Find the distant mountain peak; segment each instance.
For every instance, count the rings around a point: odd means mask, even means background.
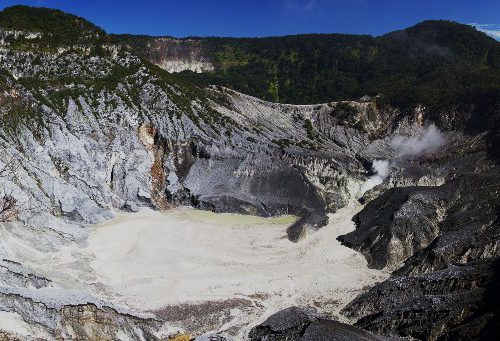
[[[466,39],[475,39],[493,41],[490,37],[470,25],[448,20],[426,20],[405,29],[392,32],[386,34],[385,37],[400,37],[404,36],[415,39],[424,39],[430,42],[434,42],[438,40],[443,41]]]

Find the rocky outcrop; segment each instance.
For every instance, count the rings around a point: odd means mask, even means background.
[[[437,209],[432,203],[421,199],[422,192],[429,189],[416,187],[408,187],[404,188],[396,188],[389,190],[367,205],[365,209],[359,213],[353,218],[357,226],[357,230],[338,238],[342,243],[361,252],[366,257],[370,267],[381,269],[387,266],[393,266],[398,264],[416,251],[428,245],[439,233],[437,223],[439,218],[436,213]],[[437,197],[436,202],[443,198]],[[419,190],[418,194],[412,194]]]
[[[13,329],[10,333],[6,331],[7,339],[41,339],[86,340],[93,339],[120,340],[135,339],[160,340],[163,336],[162,329],[163,323],[150,318],[135,316],[131,313],[123,310],[118,310],[97,299],[82,292],[64,289],[53,283],[48,279],[38,275],[19,263],[3,259],[0,263],[0,312],[8,315],[9,320],[13,320],[12,325]],[[17,336],[20,328],[23,333]]]
[[[107,307],[99,308],[92,304],[72,306],[65,306],[59,311],[60,317],[57,330],[64,339],[121,339],[129,338],[133,339],[159,340],[160,338],[157,332],[161,325],[159,321],[138,318],[130,315],[120,314],[113,309]]]
[[[31,287],[39,289],[40,288],[47,287],[51,285],[51,281],[45,277],[35,274],[29,269],[25,267],[21,264],[17,262],[10,261],[6,259],[0,260],[0,285],[3,286],[14,285],[20,287]]]
[[[385,340],[385,339],[355,327],[335,321],[322,319],[296,307],[291,307],[271,315],[266,321],[252,329],[249,335],[249,339],[253,341],[276,340],[299,340],[304,341],[323,340],[327,341],[360,340]]]
[[[495,223],[500,200],[498,184],[499,176],[495,174],[474,174],[463,176],[438,187],[411,187],[391,189],[372,201],[359,213],[353,218],[357,225],[356,230],[339,238],[342,243],[363,253],[371,267],[378,268],[397,265],[408,259],[407,263],[399,273],[420,273],[440,269],[453,262],[466,262],[477,259],[494,257],[498,255],[498,248],[495,236],[498,232]],[[480,247],[480,240],[487,244]]]
[[[96,339],[119,340],[134,339],[159,340],[163,336],[160,332],[161,322],[150,319],[140,318],[124,313],[119,313],[114,309],[104,306],[97,306],[91,303],[85,303],[74,305],[59,305],[53,301],[47,301],[42,297],[27,297],[20,293],[7,293],[0,287],[1,303],[0,307],[2,311],[11,313],[20,317],[21,321],[25,321],[32,329],[28,332],[32,336],[43,335],[43,338],[71,340],[83,340]],[[19,335],[23,338],[29,335]]]
[[[370,202],[353,218],[357,226],[356,230],[339,238],[344,244],[357,250],[364,254],[370,266],[378,268],[394,268],[393,276],[388,280],[376,285],[366,293],[359,296],[343,309],[343,314],[356,321],[356,326],[385,335],[409,336],[423,340],[451,340],[496,339],[498,332],[492,327],[498,319],[497,301],[492,296],[499,284],[498,267],[500,226],[499,222],[500,194],[498,169],[487,162],[481,162],[481,152],[475,155],[454,157],[446,166],[453,165],[453,177],[440,186],[412,187],[398,187],[386,190]],[[456,162],[462,157],[463,163]],[[477,166],[471,168],[471,162]]]
[[[498,300],[495,295],[499,287],[499,275],[498,258],[490,260],[471,262],[465,265],[452,265],[443,270],[412,276],[401,276],[397,275],[373,288],[365,294],[359,296],[344,309],[343,313],[350,317],[361,318],[357,321],[356,326],[378,333],[403,336],[408,335],[421,340],[451,340],[494,339],[494,335],[498,335],[498,331],[493,326],[498,322]]]

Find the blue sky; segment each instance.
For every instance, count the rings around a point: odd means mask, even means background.
[[[0,0],[0,8],[16,4],[22,4],[58,8],[85,17],[111,33],[124,33],[183,36],[263,36],[305,33],[345,33],[378,35],[398,29],[407,27],[426,19],[447,19],[465,23],[474,23],[480,29],[487,31],[498,39],[500,38],[500,0],[329,0],[16,0]]]

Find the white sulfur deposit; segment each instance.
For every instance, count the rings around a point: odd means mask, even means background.
[[[292,305],[306,305],[322,307],[329,312],[336,312],[366,286],[387,277],[384,271],[368,269],[363,256],[339,243],[335,238],[355,229],[351,218],[359,208],[353,204],[330,216],[330,224],[297,243],[290,242],[286,236],[286,228],[294,221],[295,217],[263,218],[230,214],[217,214],[184,208],[165,213],[144,209],[137,213],[119,213],[117,218],[108,223],[94,227],[86,243],[80,245],[72,244],[57,252],[28,258],[24,248],[18,260],[28,264],[42,274],[49,276],[61,290],[78,290],[123,308],[138,312],[146,312],[177,304],[223,301],[240,297],[255,303],[245,309],[232,309],[230,317],[221,325],[213,327],[221,332],[237,325],[242,336],[272,313]]]

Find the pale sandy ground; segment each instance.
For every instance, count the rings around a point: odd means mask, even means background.
[[[259,323],[276,311],[294,305],[316,307],[319,312],[337,316],[339,310],[366,287],[387,277],[387,273],[367,268],[365,259],[358,253],[341,245],[335,238],[354,229],[351,218],[361,208],[354,203],[330,216],[329,224],[295,244],[286,239],[286,228],[294,221],[294,217],[262,218],[230,214],[217,214],[184,208],[164,213],[143,209],[138,213],[118,213],[117,218],[106,224],[94,227],[85,245],[70,245],[55,253],[24,256],[20,255],[19,259],[53,280],[58,287],[75,290],[79,290],[135,311],[150,312],[169,306],[181,305],[181,316],[183,305],[237,299],[251,304],[243,307],[231,306],[208,329],[206,324],[198,330],[187,330],[191,332],[226,331],[237,332],[236,339],[244,339],[251,327]],[[173,324],[174,328],[187,328],[181,317]]]
[[[230,214],[215,214],[186,208],[166,213],[143,210],[136,214],[120,214],[116,220],[95,228],[90,237],[87,252],[96,256],[91,265],[110,291],[122,295],[116,301],[141,310],[155,310],[168,305],[195,302],[225,300],[233,298],[266,297],[257,302],[264,306],[256,312],[233,311],[234,319],[217,327],[222,330],[241,325],[256,324],[274,312],[292,305],[318,305],[329,311],[337,311],[364,287],[386,277],[385,273],[367,268],[365,259],[358,253],[341,245],[335,238],[355,229],[351,219],[358,208],[354,204],[330,216],[330,224],[296,244],[290,242],[286,237],[286,228],[294,221],[293,217],[268,219]]]

